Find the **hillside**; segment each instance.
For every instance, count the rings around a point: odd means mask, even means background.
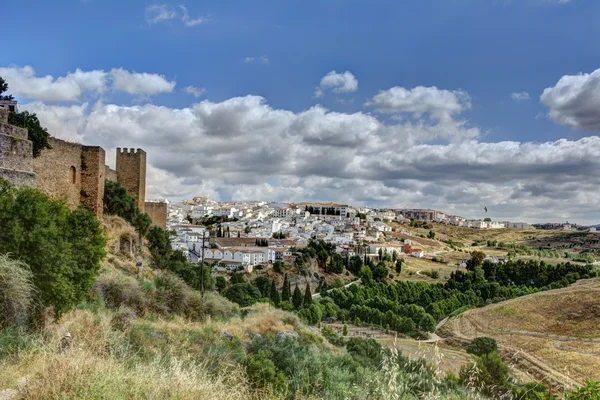
[[[575,383],[581,384],[588,380],[596,380],[600,379],[600,291],[600,278],[579,281],[567,288],[542,292],[467,311],[461,315],[450,320],[440,333],[450,339],[465,340],[469,341],[476,337],[485,336],[494,338],[507,356],[513,358],[517,368],[522,369],[536,377],[555,384],[569,386]]]

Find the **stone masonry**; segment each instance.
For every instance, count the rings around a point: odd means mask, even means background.
[[[0,178],[6,179],[14,184],[24,186],[34,186],[36,181],[36,177],[34,172],[32,154],[32,142],[28,140],[28,134],[26,129],[8,124],[8,110],[0,108]]]
[[[117,181],[126,188],[131,196],[135,199],[137,207],[143,212],[145,212],[145,196],[146,174],[146,152],[141,149],[126,149],[117,148],[116,161]]]
[[[166,230],[167,226],[168,205],[166,202],[152,201],[146,201],[145,204],[145,211],[151,219],[153,225],[160,227]]]

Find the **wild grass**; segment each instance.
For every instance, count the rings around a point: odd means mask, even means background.
[[[13,326],[23,326],[26,322],[27,318],[33,298],[35,288],[32,282],[33,275],[27,265],[20,261],[11,259],[9,255],[0,255],[0,330]]]

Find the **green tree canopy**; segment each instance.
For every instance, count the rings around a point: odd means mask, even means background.
[[[301,308],[303,303],[303,299],[301,291],[297,285],[296,285],[293,293],[292,300],[292,305],[293,303],[295,309],[297,310]]]
[[[57,317],[85,298],[99,272],[100,262],[104,257],[106,241],[99,222],[92,213],[82,207],[72,211],[62,202],[49,200],[46,196],[34,189],[26,188],[17,189],[6,181],[0,180],[0,253],[9,253],[15,258],[29,265],[33,274],[33,282],[37,288],[39,297],[43,305],[53,307]]]

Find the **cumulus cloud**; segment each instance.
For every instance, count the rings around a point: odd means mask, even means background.
[[[169,81],[162,75],[147,73],[130,72],[122,68],[111,69],[112,85],[113,89],[135,95],[153,95],[163,93],[172,92],[176,84],[175,81]]]
[[[417,115],[428,114],[433,118],[439,120],[451,120],[455,114],[458,114],[471,107],[470,96],[465,91],[459,90],[452,90],[439,89],[435,86],[431,87],[418,86],[412,89],[408,89],[396,86],[387,90],[381,91],[364,105],[374,107],[377,112],[384,113],[392,113],[396,114],[405,113],[412,113]]]
[[[150,25],[169,20],[176,18],[176,12],[172,9],[170,9],[167,5],[161,4],[152,4],[154,5],[149,5],[145,8],[145,12],[146,22]]]
[[[131,72],[122,68],[112,69],[109,73],[102,70],[83,71],[78,69],[74,72],[55,78],[51,75],[41,76],[36,76],[35,70],[30,66],[23,67],[8,67],[0,68],[0,74],[9,84],[9,92],[17,97],[51,103],[60,102],[78,102],[87,97],[94,98],[109,90],[125,92],[132,95],[148,96],[172,91],[176,85],[175,81],[168,81],[164,76],[156,74]]]
[[[269,64],[270,61],[268,57],[264,56],[259,56],[261,57],[247,57],[242,61],[245,63],[249,63],[262,64],[264,65]]]
[[[352,73],[348,71],[342,73],[338,73],[335,71],[331,71],[321,79],[320,84],[315,90],[314,96],[317,98],[323,96],[326,90],[330,90],[335,93],[346,93],[355,92],[358,88],[358,81]]]
[[[206,92],[206,89],[193,86],[188,86],[184,88],[184,90],[185,92],[192,95],[197,98],[199,97]]]
[[[50,102],[58,102],[62,101],[71,102],[79,101],[85,92],[89,92],[102,93],[106,88],[106,72],[99,70],[95,70],[86,72],[79,69],[62,77],[55,78],[50,75],[40,77],[36,76],[35,71],[31,66],[26,66],[21,68],[17,67],[0,68],[0,74],[9,84],[10,91],[14,96]]]
[[[530,98],[530,96],[528,92],[522,91],[524,92],[515,92],[511,93],[511,98],[516,101],[518,102],[520,101],[529,100]]]
[[[108,161],[112,163],[114,147],[140,147],[148,152],[148,173],[147,196],[175,200],[200,195],[207,195],[217,200],[240,199],[259,199],[289,201],[330,201],[378,207],[430,207],[469,217],[481,217],[482,206],[486,204],[493,219],[544,221],[549,220],[590,221],[597,217],[597,210],[600,206],[597,189],[600,184],[600,137],[595,136],[574,140],[563,139],[539,143],[510,141],[494,143],[483,141],[480,130],[456,118],[469,102],[465,98],[444,109],[440,102],[416,97],[415,104],[398,106],[402,111],[438,117],[383,121],[378,116],[361,112],[340,114],[318,105],[299,112],[273,107],[263,97],[247,95],[218,102],[205,100],[183,108],[173,108],[151,104],[129,106],[97,103],[93,106],[80,104],[69,107],[33,102],[24,106],[40,115],[41,122],[56,136],[105,147]],[[459,98],[469,95],[445,91]]]
[[[550,109],[549,114],[551,119],[560,124],[573,129],[596,132],[600,132],[600,69],[593,71],[595,72],[575,75],[565,75],[557,82],[555,86],[546,88],[541,96],[541,102]]]

